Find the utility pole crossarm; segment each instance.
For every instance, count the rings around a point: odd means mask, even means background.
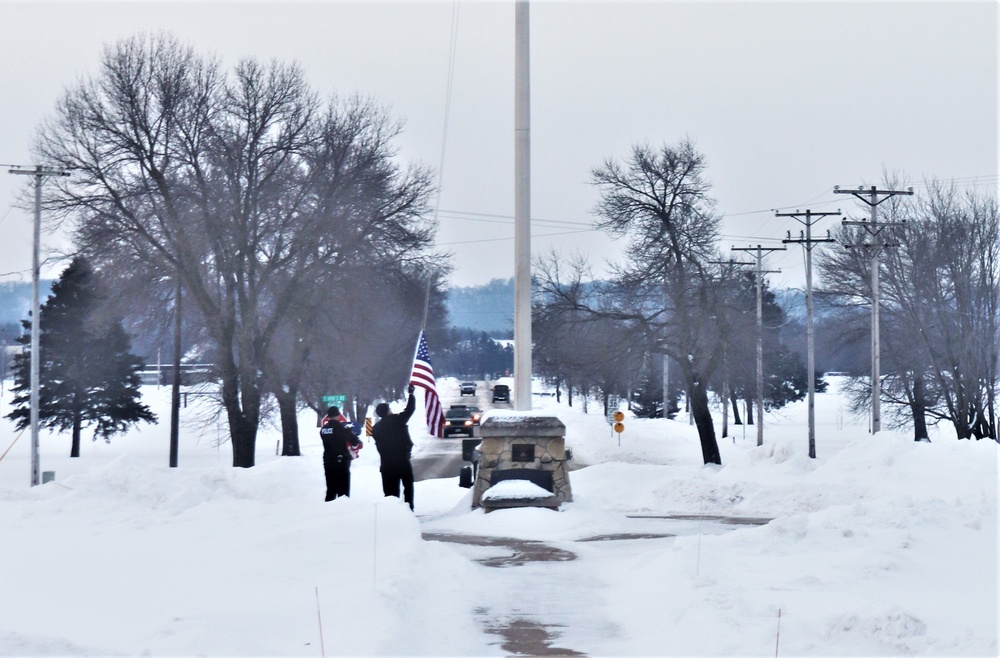
[[[833,192],[841,194],[850,194],[868,205],[873,207],[878,205],[893,196],[902,195],[913,195],[913,189],[911,186],[904,191],[898,190],[878,190],[876,186],[872,186],[866,190],[863,186],[855,190],[850,190],[840,189],[840,186],[835,186]],[[864,198],[863,194],[867,194],[869,198]],[[879,196],[885,197],[879,200]]]
[[[818,243],[832,243],[837,241],[830,236],[818,238],[808,237],[805,236],[800,233],[800,238],[792,238],[789,231],[788,237],[782,240],[783,243],[788,244],[802,244],[811,249],[812,245]]]
[[[841,210],[834,211],[816,212],[807,209],[806,211],[799,211],[783,213],[779,212],[774,213],[776,217],[793,217],[798,218],[803,215],[810,217],[817,217],[819,218],[829,216],[838,216],[843,214]]]
[[[48,168],[41,166],[25,167],[14,165],[9,169],[8,173],[13,174],[27,175],[47,177],[54,176],[69,176],[72,174],[68,171],[63,169]]]
[[[807,227],[804,234],[800,232],[800,238],[792,238],[790,230],[787,234],[787,237],[781,241],[785,244],[803,244],[808,250],[812,249],[813,244],[835,242],[828,232],[826,237],[816,238],[812,237],[811,232],[811,227],[819,219],[829,216],[839,216],[843,213],[838,209],[837,211],[815,212],[807,209],[804,213],[800,211],[785,213],[776,212],[775,217],[792,217]],[[801,218],[805,215],[805,219]]]
[[[726,261],[708,261],[709,263],[714,264],[734,267],[739,266],[752,267],[758,266],[755,262],[741,261],[731,259]],[[775,270],[759,269],[758,272],[762,274],[773,273],[781,273],[781,270]],[[732,250],[739,251],[756,251],[756,248],[742,248],[732,247]],[[765,251],[781,251],[786,249],[783,247],[781,248],[766,248]]]
[[[841,245],[846,249],[850,249],[863,248],[867,249],[874,248],[890,248],[899,247],[901,243],[897,242],[881,242],[877,244],[865,242],[866,243],[850,244]]]
[[[869,220],[845,220],[841,221],[843,225],[866,226],[871,226],[872,222]],[[901,220],[899,221],[887,221],[877,222],[877,227],[902,226],[906,226],[906,220]]]
[[[906,226],[905,220],[892,222],[878,222],[855,220],[842,220],[842,226],[862,226],[868,234],[874,237],[878,237],[885,228],[893,227]],[[888,245],[883,243],[883,247]]]
[[[757,254],[765,254],[765,252],[785,251],[787,247],[763,247],[760,245],[755,246],[741,247],[732,246],[731,251],[740,251]],[[780,270],[762,270],[762,272],[770,272],[768,273],[780,272]],[[759,263],[739,263],[753,266],[754,265],[759,265]]]
[[[751,262],[739,261],[731,259],[726,261],[707,261],[711,264],[723,265],[734,266],[752,266],[755,264]]]

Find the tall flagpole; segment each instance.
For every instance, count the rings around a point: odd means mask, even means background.
[[[432,281],[432,280],[429,274],[425,294],[425,300],[420,328],[414,351],[414,355],[411,364],[416,361],[417,356],[419,352],[420,340],[420,336],[424,334],[428,315],[429,303]],[[408,378],[407,382],[407,386],[409,386],[410,381]]]
[[[428,278],[425,293],[425,301],[423,311],[422,319],[420,327],[421,333],[423,333],[426,327],[426,323],[428,315],[429,303],[432,281],[431,277],[429,275]]]
[[[532,406],[531,393],[532,343],[531,328],[531,274],[530,211],[530,124],[529,43],[529,4],[527,0],[517,0],[515,7],[515,224],[515,269],[514,348],[514,395],[513,406],[515,410],[530,410]]]

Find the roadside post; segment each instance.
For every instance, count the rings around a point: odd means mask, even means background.
[[[620,412],[618,410],[621,403],[621,398],[617,395],[608,395],[608,398],[606,408],[606,419],[609,424],[613,424],[615,421],[615,415]]]
[[[624,413],[621,411],[616,411],[612,414],[613,426],[613,430],[618,436],[618,445],[621,446],[621,434],[624,430]]]

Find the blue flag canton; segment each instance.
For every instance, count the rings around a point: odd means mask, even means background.
[[[417,358],[430,364],[429,352],[425,338],[421,335],[418,347]]]

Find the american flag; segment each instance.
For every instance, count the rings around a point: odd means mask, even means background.
[[[436,390],[436,382],[429,356],[429,352],[423,331],[421,331],[419,338],[410,379],[410,383],[417,387],[424,389],[425,408],[428,430],[429,434],[439,438],[443,436],[443,429],[445,420],[439,397]]]

